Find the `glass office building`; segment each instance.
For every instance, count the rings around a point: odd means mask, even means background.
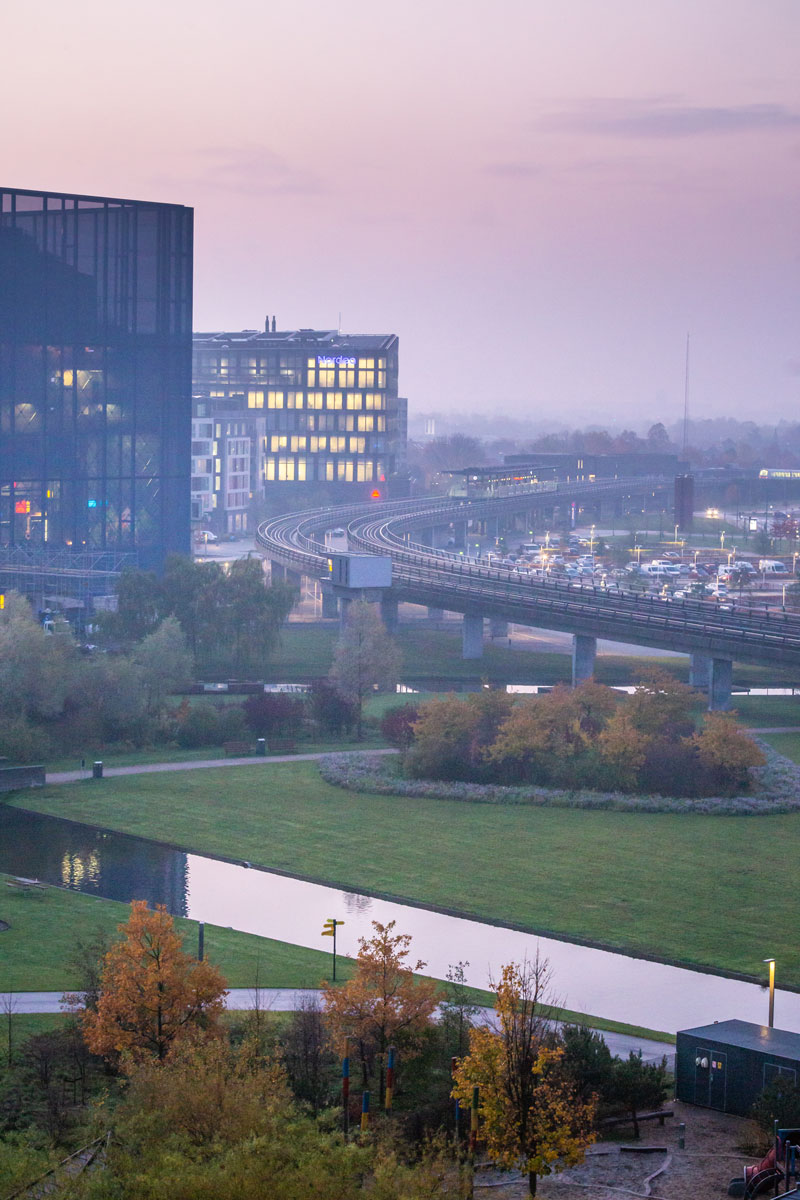
[[[27,549],[64,560],[71,552],[134,552],[141,566],[158,568],[167,553],[190,551],[191,346],[193,210],[184,206],[0,188],[0,551]]]
[[[292,491],[298,507],[317,501],[345,502],[377,496],[406,494],[407,404],[398,394],[399,343],[396,335],[345,335],[336,331],[306,329],[277,331],[274,322],[266,329],[194,334],[192,484],[192,517],[217,532],[246,531],[251,501]]]

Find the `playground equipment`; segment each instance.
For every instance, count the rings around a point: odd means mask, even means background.
[[[771,1188],[774,1196],[800,1190],[800,1155],[797,1150],[800,1145],[800,1128],[778,1128],[776,1121],[773,1146],[760,1162],[744,1168],[743,1175],[732,1179],[728,1188],[728,1196],[741,1197],[747,1200]]]

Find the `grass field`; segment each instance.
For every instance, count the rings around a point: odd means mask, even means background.
[[[569,653],[545,652],[485,643],[481,660],[464,660],[461,656],[462,646],[460,629],[438,630],[401,624],[397,638],[403,656],[402,679],[407,680],[437,680],[436,687],[446,691],[448,683],[473,682],[552,684],[571,681],[571,657]],[[269,675],[276,680],[303,680],[326,674],[331,663],[336,634],[333,629],[295,623],[284,626]],[[597,658],[596,675],[598,681],[609,684],[627,684],[635,681],[646,669],[656,666],[668,669],[684,680],[688,680],[688,658],[665,658],[654,655],[640,657],[604,655]],[[771,666],[735,663],[734,682],[743,686],[750,686],[800,682],[798,678]]]
[[[78,980],[68,961],[78,939],[89,942],[100,929],[109,939],[117,936],[117,926],[126,920],[130,909],[124,904],[51,887],[21,892],[6,886],[6,876],[0,876],[0,917],[11,926],[0,934],[0,991],[31,990],[61,991],[77,988]],[[218,966],[232,987],[252,987],[257,979],[262,987],[314,987],[331,973],[330,954],[207,924],[205,930],[205,955]],[[177,917],[175,923],[189,952],[196,953],[198,935],[196,922]],[[353,968],[352,961],[340,958],[343,979],[349,977]]]
[[[147,836],[153,834],[190,849],[226,855],[351,888],[394,895],[540,931],[560,933],[633,952],[761,976],[766,951],[780,958],[783,981],[800,986],[800,969],[795,940],[800,904],[793,886],[773,887],[777,864],[793,862],[800,827],[800,815],[759,818],[599,812],[502,807],[351,794],[323,783],[313,763],[268,766],[256,776],[246,768],[108,779],[102,785],[76,784],[27,793],[14,802],[20,806]]]
[[[765,736],[764,740],[781,754],[795,762],[800,763],[800,733],[788,733],[784,734],[770,734]]]
[[[742,723],[753,728],[777,726],[800,726],[800,695],[795,696],[733,696],[732,706],[736,711]]]

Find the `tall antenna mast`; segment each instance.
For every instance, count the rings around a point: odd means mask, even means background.
[[[686,342],[685,373],[684,407],[683,430],[683,447],[682,449],[684,461],[688,458],[688,441],[689,419],[689,358],[690,336],[687,331]]]

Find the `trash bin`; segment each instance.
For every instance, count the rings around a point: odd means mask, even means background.
[[[103,761],[96,761],[93,763],[92,774],[94,779],[103,779]]]
[[[266,756],[266,738],[258,738],[256,744],[256,756]]]

